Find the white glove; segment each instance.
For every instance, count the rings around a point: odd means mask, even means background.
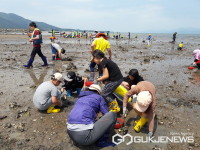
[[[149,132],[148,135],[149,137],[153,137],[153,132]]]
[[[196,65],[196,62],[195,62],[191,65]]]
[[[123,107],[123,116],[126,117],[128,112],[127,108],[125,107]]]

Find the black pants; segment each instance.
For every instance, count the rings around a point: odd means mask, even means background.
[[[108,132],[113,129],[113,127],[116,122],[117,114],[113,112],[108,112],[96,122],[95,121],[94,128],[90,130],[77,131],[73,131],[67,130],[67,132],[71,139],[76,143],[82,145],[90,145],[94,143],[98,140],[107,132]]]
[[[200,70],[200,63],[197,63],[197,66]]]
[[[34,60],[36,54],[37,54],[42,58],[44,56],[41,51],[41,47],[34,47],[31,53],[31,59]]]

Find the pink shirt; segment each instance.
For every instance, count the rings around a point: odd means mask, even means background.
[[[200,60],[200,49],[197,49],[193,51],[193,54],[195,59]]]

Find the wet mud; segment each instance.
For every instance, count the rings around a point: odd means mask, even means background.
[[[26,69],[22,67],[28,60],[33,46],[27,42],[26,36],[22,35],[0,35],[1,42],[0,43],[0,100],[0,149],[7,150],[15,149],[20,150],[58,150],[101,149],[94,145],[85,147],[74,145],[66,133],[66,124],[68,115],[73,106],[76,98],[68,98],[69,102],[69,106],[63,109],[62,112],[55,114],[47,114],[39,112],[34,107],[32,101],[33,94],[39,84],[50,79],[50,75],[56,72],[60,72],[64,75],[69,71],[76,71],[80,76],[89,77],[90,44],[90,40],[82,39],[78,41],[77,39],[65,39],[59,38],[61,47],[65,48],[66,52],[63,56],[63,61],[51,61],[51,52],[48,36],[44,36],[44,43],[42,46],[42,51],[48,60],[49,66],[45,68],[41,67],[42,61],[37,55],[31,69]],[[124,39],[116,40],[110,39],[113,55],[113,61],[118,64],[124,76],[127,74],[130,69],[134,68],[138,69],[141,75],[146,80],[150,81],[155,84],[157,90],[156,92],[157,102],[156,112],[157,116],[155,137],[162,136],[170,136],[171,133],[191,133],[194,137],[194,143],[134,143],[127,146],[125,142],[117,146],[104,148],[106,150],[125,150],[129,149],[140,150],[146,150],[151,149],[158,150],[162,149],[166,150],[171,149],[176,150],[181,149],[200,149],[200,120],[199,116],[200,104],[199,90],[200,84],[200,70],[187,70],[188,65],[192,63],[193,59],[190,52],[199,47],[198,43],[185,43],[186,51],[176,51],[177,44],[171,44],[169,41],[156,38],[149,47],[140,40],[132,40]],[[146,137],[149,129],[145,126],[140,133],[136,133],[133,129],[134,122],[136,115],[132,110],[127,117],[126,124],[128,128],[128,133],[134,136],[141,136]]]

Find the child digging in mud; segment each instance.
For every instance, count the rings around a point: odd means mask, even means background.
[[[154,126],[155,108],[155,86],[151,83],[147,81],[141,81],[143,82],[139,82],[137,85],[133,86],[132,87],[126,94],[123,101],[123,115],[126,116],[127,114],[127,102],[129,98],[135,94],[136,94],[135,98],[133,98],[137,101],[133,102],[133,108],[137,114],[140,118],[139,120],[135,121],[136,125],[135,124],[134,129],[136,132],[140,132],[141,128],[148,122],[149,126],[149,136],[152,137],[154,133]]]
[[[80,94],[80,92],[84,86],[86,81],[87,81],[87,78],[82,77],[75,74],[77,73],[73,72],[68,72],[66,76],[64,78],[64,84],[63,86],[67,92],[67,96],[70,97],[71,97],[73,92],[76,91],[78,96]]]
[[[52,57],[53,62],[55,60],[62,60],[62,54],[61,56],[62,52],[64,55],[65,51],[64,48],[62,48],[59,44],[58,45],[55,41],[56,38],[54,37],[50,37],[51,43]]]

